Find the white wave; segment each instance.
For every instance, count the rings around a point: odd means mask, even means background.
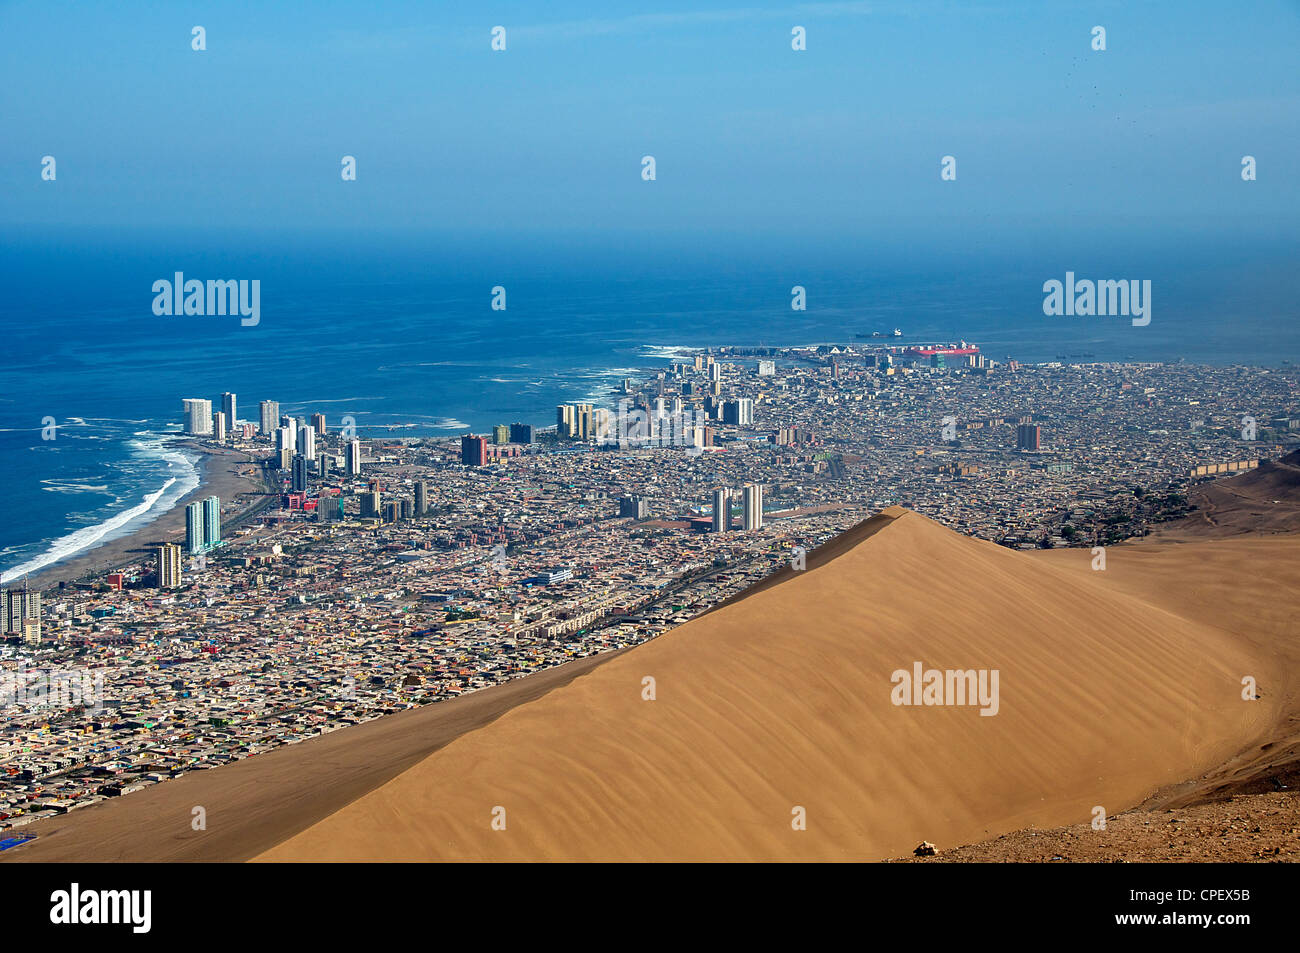
[[[108,492],[109,488],[107,485],[96,485],[72,483],[54,480],[41,480],[41,484],[47,484],[41,489],[51,492],[71,492],[75,493],[86,492],[92,492],[99,493]]]
[[[136,436],[146,437],[128,444],[135,455],[166,462],[170,470],[182,469],[181,475],[168,477],[160,488],[145,495],[140,503],[99,523],[75,531],[52,542],[42,554],[0,573],[0,583],[4,583],[66,559],[98,544],[122,536],[152,521],[172,508],[200,483],[195,457],[176,450],[167,445],[165,435],[144,432]]]
[[[704,348],[696,348],[674,345],[645,345],[640,349],[645,356],[666,360],[692,358],[695,354],[704,352]]]

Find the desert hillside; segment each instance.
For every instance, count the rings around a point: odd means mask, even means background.
[[[1180,613],[1175,596],[1158,603],[1113,577],[1061,559],[1046,559],[961,536],[909,511],[893,508],[857,528],[839,556],[705,615],[467,733],[372,791],[261,855],[264,860],[473,859],[873,859],[904,855],[921,839],[944,844],[970,843],[1028,826],[1084,823],[1098,805],[1109,814],[1133,806],[1161,787],[1205,772],[1263,740],[1281,721],[1283,656],[1218,619]],[[998,670],[997,715],[981,716],[979,706],[895,706],[891,674],[920,662],[925,669]],[[1241,681],[1256,677],[1265,697],[1244,702]],[[791,826],[797,808],[806,812],[806,831]],[[643,700],[645,678],[654,678],[655,700]],[[1178,567],[1167,561],[1163,569],[1177,587]]]

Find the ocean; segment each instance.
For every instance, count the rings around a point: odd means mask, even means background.
[[[1300,361],[1300,327],[1294,293],[1294,246],[1258,248],[1222,241],[1071,246],[1033,242],[921,247],[882,240],[823,247],[618,235],[599,242],[574,235],[467,239],[436,235],[331,235],[96,231],[37,230],[0,237],[0,309],[7,330],[0,379],[0,482],[6,515],[0,523],[0,579],[8,581],[154,520],[199,483],[198,460],[165,439],[180,430],[182,398],[237,393],[239,417],[256,422],[260,399],[278,399],[283,414],[324,413],[331,429],[352,415],[362,436],[452,436],[514,421],[550,426],[557,402],[611,403],[622,378],[698,347],[855,342],[855,335],[902,328],[905,341],[966,339],[996,360],[1049,361],[1063,354],[1097,360],[1265,364]],[[1149,278],[1153,285],[1152,322],[1138,329],[1127,318],[1044,317],[1042,284],[1071,270],[1081,278]],[[188,278],[260,280],[262,315],[254,328],[228,316],[155,316],[152,284],[179,271]],[[807,311],[791,310],[791,288],[806,288]],[[495,286],[505,287],[505,311],[490,308]]]

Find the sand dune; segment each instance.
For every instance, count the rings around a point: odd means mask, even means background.
[[[461,737],[355,801],[261,855],[262,860],[589,859],[871,859],[902,855],[922,838],[945,844],[968,843],[1027,826],[1086,822],[1096,804],[1110,813],[1135,805],[1161,786],[1199,775],[1265,739],[1283,718],[1284,691],[1243,702],[1241,678],[1253,674],[1261,685],[1282,685],[1287,658],[1259,639],[1243,638],[1222,614],[1208,619],[1180,613],[1175,599],[1159,605],[1113,571],[1094,572],[1079,560],[1043,559],[959,535],[895,507],[859,528],[839,556],[680,627]],[[974,707],[905,707],[891,704],[891,674],[920,660],[926,668],[999,670],[999,711],[987,718]],[[807,830],[792,829],[794,808],[806,809]],[[656,700],[642,700],[645,676],[656,679]],[[505,830],[492,829],[493,811],[505,808]]]

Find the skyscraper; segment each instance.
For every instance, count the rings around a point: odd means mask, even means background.
[[[532,444],[535,438],[534,433],[534,426],[520,423],[512,423],[510,426],[510,441],[514,443],[523,444]]]
[[[417,481],[414,486],[414,516],[419,517],[425,515],[428,509],[427,488],[427,483],[424,481]]]
[[[298,422],[295,418],[289,415],[282,415],[280,425],[283,430],[287,428],[288,432],[284,445],[290,449],[296,451],[297,445]]]
[[[759,484],[749,484],[744,487],[743,496],[743,528],[747,531],[760,529],[763,525],[763,486]]]
[[[1026,423],[1020,423],[1017,428],[1017,449],[1036,451],[1041,450],[1041,430],[1039,426]]]
[[[723,422],[740,426],[750,426],[754,423],[753,398],[740,398],[734,401],[725,401],[721,406]]]
[[[593,432],[593,422],[592,417],[593,405],[584,403],[574,405],[574,416],[573,435],[582,440],[588,440],[592,438]]]
[[[325,414],[316,413],[311,416],[311,425],[317,436],[324,438],[327,431]]]
[[[361,445],[359,439],[353,439],[347,444],[346,451],[346,472],[348,476],[358,476],[361,472]]]
[[[564,438],[575,436],[575,410],[574,405],[568,404],[557,405],[556,412],[557,436]]]
[[[487,456],[485,438],[470,434],[463,436],[461,450],[462,464],[466,466],[482,466],[486,464]]]
[[[260,431],[262,435],[268,438],[272,437],[279,424],[280,415],[278,401],[264,400],[260,402]]]
[[[210,496],[203,501],[203,539],[205,547],[211,548],[221,543],[220,512],[220,499],[216,496]]]
[[[493,428],[493,443],[496,445],[504,445],[510,443],[510,433],[509,428],[505,425],[495,425]]]
[[[186,506],[186,550],[191,556],[204,551],[203,506],[199,501]]]
[[[25,578],[21,589],[11,589],[3,593],[3,601],[0,606],[3,610],[3,627],[5,635],[17,635],[29,644],[38,644],[41,638],[40,607],[40,592],[29,590]]]
[[[181,577],[181,548],[175,544],[166,543],[155,548],[155,564],[157,587],[163,589],[175,588],[180,585]]]
[[[236,421],[236,394],[225,391],[222,395],[222,412],[225,418],[227,430],[234,432]]]
[[[293,492],[303,492],[307,489],[308,461],[304,454],[300,453],[293,456],[291,474],[291,488]]]
[[[183,399],[183,408],[186,419],[186,426],[185,433],[193,435],[208,435],[212,433],[212,418],[211,401],[206,399]]]
[[[299,429],[297,433],[297,451],[304,457],[306,461],[314,461],[315,457],[315,443],[316,431],[311,427],[305,427]]]
[[[726,488],[716,488],[713,493],[713,515],[712,532],[719,533],[728,531],[730,527],[730,491]]]
[[[227,434],[226,417],[224,412],[215,412],[212,416],[212,428],[214,439],[219,442],[224,442],[227,438]]]

